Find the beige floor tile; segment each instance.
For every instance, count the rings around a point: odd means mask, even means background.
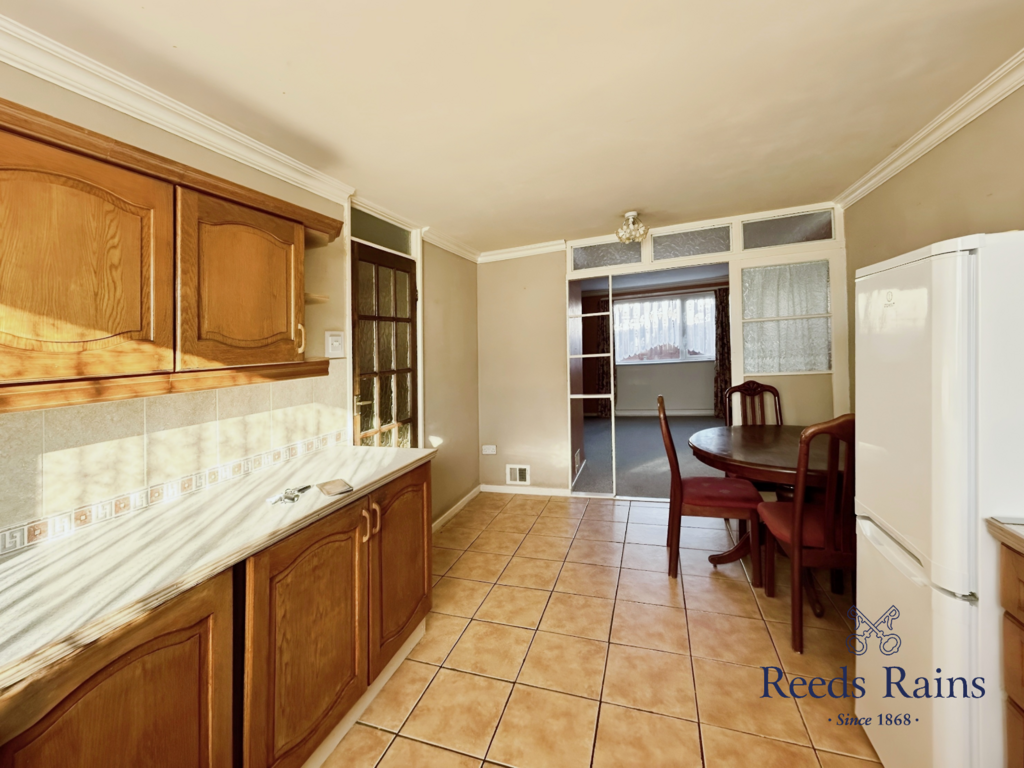
[[[472,621],[444,663],[443,667],[514,681],[520,670],[534,635],[533,630],[501,624]]]
[[[621,561],[623,548],[621,543],[575,539],[572,544],[565,559],[570,562],[578,562],[599,565],[618,567]]]
[[[781,583],[781,578],[777,583],[776,593],[775,597],[767,597],[762,589],[755,590],[755,596],[766,621],[790,624],[791,616],[791,592],[788,582]],[[839,631],[849,634],[851,630],[849,626],[829,599],[825,594],[819,592],[819,599],[825,611],[822,617],[815,616],[805,593],[803,603],[803,619],[805,627],[814,627]]]
[[[680,546],[686,549],[706,550],[714,552],[723,552],[733,548],[733,543],[728,534],[724,529],[719,530],[690,527],[681,529]]]
[[[664,652],[613,644],[609,646],[608,659],[602,696],[602,701],[669,716],[693,720],[698,719],[692,669],[689,657]]]
[[[806,747],[706,725],[702,723],[701,728],[704,752],[705,764],[717,768],[746,768],[750,766],[763,766],[767,768],[819,768],[813,749]]]
[[[664,526],[668,525],[669,517],[667,507],[631,507],[629,515],[629,522],[639,524]]]
[[[746,581],[688,576],[683,579],[684,593],[687,609],[721,613],[760,619],[761,614],[751,588]],[[454,567],[450,575],[456,575]]]
[[[590,765],[598,712],[598,703],[556,692],[516,685],[487,756],[491,760],[520,768],[588,768]]]
[[[681,516],[681,523],[682,527],[699,528],[705,528],[717,530],[725,530],[726,519],[709,517]]]
[[[542,631],[588,638],[608,642],[614,601],[606,599],[561,593],[552,593],[540,627]]]
[[[480,535],[481,531],[472,529],[453,527],[449,526],[434,534],[433,541],[434,546],[452,549],[465,550]]]
[[[583,518],[586,521],[599,521],[625,523],[628,521],[629,512],[628,507],[596,507],[592,509],[588,507],[584,513]]]
[[[539,515],[548,504],[549,498],[540,496],[529,496],[519,495],[513,497],[503,511],[518,514],[522,514]]]
[[[554,591],[561,592],[611,599],[615,597],[619,572],[618,568],[579,563],[564,563]]]
[[[475,551],[479,551],[497,554],[508,555],[514,554],[526,535],[523,534],[499,531],[485,530],[470,544],[469,549]]]
[[[524,515],[505,513],[501,513],[493,519],[486,530],[525,534],[530,530],[539,518],[531,515]]]
[[[512,558],[498,580],[498,584],[548,590],[553,589],[562,567],[562,561],[534,559],[517,556]]]
[[[572,538],[543,536],[530,533],[526,536],[516,554],[521,557],[562,561],[564,560],[572,542]]]
[[[488,583],[443,577],[433,588],[432,608],[434,612],[471,618],[484,600],[492,586]]]
[[[349,731],[323,764],[323,768],[374,768],[394,737],[391,733],[366,726],[356,724]]]
[[[496,728],[512,688],[508,682],[451,670],[442,669],[437,674],[404,726],[400,733],[440,746],[483,758]]]
[[[441,580],[442,576],[437,574],[432,574],[431,577],[431,585],[434,586]]]
[[[541,517],[554,517],[583,518],[586,505],[564,503],[559,500],[555,500],[545,506],[541,513]]]
[[[456,643],[470,621],[465,618],[432,612],[427,615],[425,633],[407,658],[436,665],[440,665]]]
[[[881,768],[881,763],[873,761],[868,761],[864,760],[822,751],[816,753],[822,768]]]
[[[493,583],[497,580],[511,559],[510,556],[467,550],[451,568],[446,575],[450,577],[471,580]]]
[[[702,760],[698,724],[688,721],[603,703],[601,707],[592,768],[624,768],[631,766],[646,768],[702,768]]]
[[[530,532],[538,535],[571,538],[575,535],[580,523],[580,518],[560,517],[540,517]]]
[[[435,666],[406,659],[398,668],[359,719],[363,723],[395,732],[399,730],[438,670]]]
[[[794,699],[775,696],[763,699],[764,674],[761,668],[737,665],[695,657],[693,661],[700,719],[702,723],[809,746],[811,742]]]
[[[626,523],[591,520],[584,520],[579,527],[576,536],[577,540],[584,540],[614,542],[624,542],[626,530]]]
[[[497,512],[507,505],[512,498],[512,494],[504,494],[488,493],[484,492],[479,494],[467,503],[465,509],[480,509]]]
[[[468,510],[464,509],[448,521],[448,526],[459,528],[482,530],[486,528],[495,516],[494,512],[482,510]]]
[[[642,570],[659,572],[668,574],[668,548],[662,545],[647,545],[627,543],[624,547],[622,561],[622,567],[634,570]]]
[[[437,547],[432,547],[432,573],[435,575],[444,575],[459,558],[462,554],[463,550],[448,549]]]
[[[816,699],[808,696],[797,701],[813,745],[817,749],[862,758],[871,761],[878,761],[878,757],[863,727],[859,725],[847,726],[837,726],[836,721],[839,714],[854,715],[854,699],[843,699],[837,700],[830,697]]]
[[[545,591],[502,585],[496,585],[475,614],[479,620],[511,625],[533,629],[537,628],[545,609],[550,593]]]
[[[850,632],[807,627],[803,628],[803,643],[804,651],[801,655],[792,650],[791,625],[787,623],[766,622],[773,639],[784,670],[789,674],[830,678],[841,675],[841,667],[846,666],[851,670],[855,667],[856,656],[849,651],[845,644]]]
[[[764,621],[692,610],[687,612],[690,637],[690,651],[693,656],[755,666],[779,666],[778,658]]]
[[[706,550],[688,549],[680,549],[680,573],[684,576],[695,576],[709,578],[727,578],[740,581],[747,582],[747,578],[740,561],[717,566],[712,565],[708,560],[708,556],[713,553]]]
[[[518,678],[516,682],[594,699],[599,699],[604,674],[607,644],[600,641],[544,632],[537,632]]]
[[[384,758],[379,764],[378,768],[480,768],[481,760],[399,736],[393,743]]]
[[[689,646],[686,613],[683,609],[654,605],[629,602],[619,599],[616,603],[610,642],[620,644],[681,654],[689,654]]]
[[[625,540],[630,543],[644,544],[649,545],[665,545],[667,541],[667,526],[659,525],[648,525],[630,522],[627,528]]]
[[[636,508],[668,509],[669,505],[669,500],[667,499],[662,500],[652,499],[641,499],[630,502],[631,509]]]
[[[679,578],[673,579],[664,573],[626,569],[621,571],[619,580],[618,599],[634,602],[657,604],[680,608],[684,608],[684,599],[682,582]]]

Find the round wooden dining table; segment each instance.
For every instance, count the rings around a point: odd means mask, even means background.
[[[804,426],[790,426],[767,425],[763,426],[727,426],[711,428],[694,433],[689,440],[689,445],[695,457],[703,463],[732,475],[754,481],[759,481],[791,486],[795,485],[800,438]],[[809,487],[824,487],[826,483],[827,455],[827,441],[819,440],[811,443],[807,481]]]

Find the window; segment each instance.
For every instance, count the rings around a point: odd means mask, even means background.
[[[615,301],[614,306],[614,331],[616,364],[636,364],[699,361],[715,360],[715,293],[708,292]]]

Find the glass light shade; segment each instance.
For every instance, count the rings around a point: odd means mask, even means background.
[[[621,243],[641,242],[647,234],[648,228],[638,219],[638,213],[634,211],[625,214],[625,222],[618,228],[616,234]]]

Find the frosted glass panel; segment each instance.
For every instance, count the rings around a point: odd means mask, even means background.
[[[395,369],[393,333],[394,335],[394,323],[390,321],[381,321],[379,324],[379,345],[378,349],[379,361],[379,370],[386,371]]]
[[[351,210],[351,232],[352,236],[361,240],[379,245],[404,254],[411,254],[411,232],[354,207]]]
[[[358,313],[365,315],[372,315],[376,314],[375,309],[376,286],[375,281],[375,269],[373,264],[362,261],[358,263]]]
[[[802,315],[830,314],[829,266],[827,260],[794,264],[742,269],[742,302],[744,319],[802,316]]]
[[[677,233],[653,237],[653,258],[657,260],[678,258],[703,254],[729,252],[731,245],[731,226],[724,226]]]
[[[405,448],[411,447],[411,424],[401,424],[398,428],[398,447]]]
[[[382,427],[390,424],[394,422],[395,405],[394,386],[394,380],[393,376],[380,376],[380,401],[379,414],[380,422]]]
[[[786,320],[773,320],[743,323],[743,347],[744,373],[749,374],[815,371],[831,371],[831,318],[802,318]]]
[[[751,249],[797,243],[832,239],[833,235],[832,214],[831,210],[825,210],[743,223],[743,249]]]
[[[378,312],[379,316],[394,317],[394,299],[393,295],[394,283],[394,270],[381,266],[379,269],[379,291]]]
[[[636,263],[641,262],[641,243],[624,243],[614,242],[573,248],[573,269],[576,270],[621,264]]]

